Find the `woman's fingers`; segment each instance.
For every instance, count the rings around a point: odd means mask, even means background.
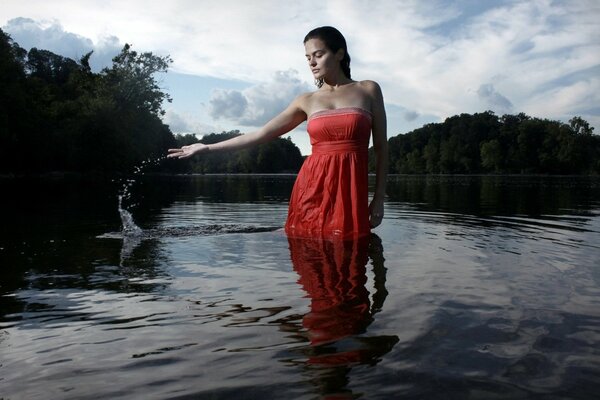
[[[370,204],[369,208],[370,216],[370,224],[372,228],[374,228],[380,225],[382,221],[384,213],[383,210],[383,204],[374,201]]]
[[[370,220],[370,224],[372,228],[374,228],[380,225],[382,221],[383,217],[383,215],[379,213],[371,213]]]
[[[193,153],[188,151],[188,146],[183,146],[182,148],[174,149],[168,149],[168,153],[167,158],[186,158],[188,157]]]
[[[201,144],[196,144],[194,145],[183,146],[180,148],[168,149],[168,153],[167,158],[187,158],[193,155],[206,149],[206,146]]]
[[[167,158],[171,158],[180,157],[183,153],[183,149],[168,149],[168,151]]]

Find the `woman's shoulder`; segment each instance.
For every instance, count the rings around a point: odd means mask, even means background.
[[[293,102],[296,106],[304,111],[306,111],[310,109],[313,102],[315,92],[306,92],[299,95],[295,98]]]
[[[311,102],[312,92],[307,92],[299,95],[294,98],[289,104],[284,113],[298,115],[303,113],[305,117],[310,114],[311,107],[312,101]]]
[[[381,90],[380,86],[376,81],[370,80],[363,80],[357,82],[359,86],[365,90],[366,90],[373,93]]]

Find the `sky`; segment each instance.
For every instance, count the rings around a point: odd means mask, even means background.
[[[409,132],[428,123],[442,122],[453,115],[491,110],[498,115],[525,113],[531,116],[568,122],[573,116],[582,116],[600,133],[600,1],[504,0],[320,0],[219,0],[127,0],[1,0],[0,25],[22,48],[37,47],[76,59],[94,49],[91,64],[95,71],[111,64],[111,60],[127,42],[138,52],[148,51],[160,56],[168,55],[174,60],[168,73],[158,77],[161,87],[172,96],[172,103],[166,103],[164,121],[174,133],[204,134],[238,129],[242,132],[252,132],[282,111],[299,94],[316,89],[304,55],[303,38],[313,28],[325,25],[337,26],[347,40],[353,80],[376,80],[383,90],[388,121],[388,137]],[[311,154],[306,127],[304,123],[289,134],[304,154]]]

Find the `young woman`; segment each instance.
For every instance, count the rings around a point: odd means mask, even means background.
[[[307,61],[315,79],[318,90],[300,95],[282,112],[257,131],[218,143],[207,145],[197,143],[177,149],[170,149],[168,157],[183,158],[212,151],[229,151],[242,149],[272,140],[290,131],[304,121],[308,120],[307,130],[311,138],[312,154],[305,161],[299,173],[290,198],[288,218],[285,225],[286,233],[293,237],[307,237],[351,239],[370,234],[370,228],[378,226],[382,221],[388,158],[387,150],[386,119],[383,98],[379,85],[373,81],[355,81],[351,79],[350,60],[345,39],[339,31],[332,27],[320,27],[309,32],[304,40]],[[376,158],[376,184],[373,200],[368,204],[368,148],[371,131]]]

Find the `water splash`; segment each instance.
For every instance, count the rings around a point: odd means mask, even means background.
[[[122,207],[123,195],[118,195],[118,209],[122,224],[122,232],[124,236],[138,236],[142,234],[142,229],[137,226],[134,221],[131,213]]]
[[[118,195],[118,210],[122,224],[122,231],[123,237],[140,236],[143,231],[135,222],[131,213],[124,204],[127,201],[131,200],[131,191],[132,187],[136,182],[136,177],[143,174],[148,167],[156,166],[168,157],[163,156],[155,159],[148,159],[144,161],[138,166],[134,168],[133,178],[126,180],[121,189]],[[132,204],[129,206],[134,206],[137,204]]]

